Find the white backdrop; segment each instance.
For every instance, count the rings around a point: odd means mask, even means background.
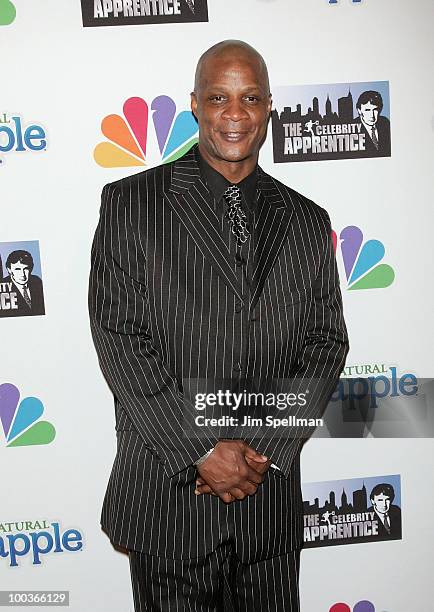
[[[1,488],[0,523],[42,519],[81,531],[84,546],[78,552],[46,554],[38,566],[26,554],[15,568],[0,553],[0,589],[69,590],[73,612],[129,612],[133,610],[127,557],[114,550],[99,526],[100,508],[115,452],[113,400],[100,373],[90,336],[87,312],[87,283],[91,240],[97,222],[101,189],[105,184],[142,168],[101,168],[93,158],[94,147],[103,140],[99,122],[110,113],[122,113],[122,104],[133,95],[150,101],[164,93],[174,98],[180,111],[188,108],[195,64],[201,52],[220,39],[241,38],[256,47],[267,61],[272,86],[390,80],[392,151],[391,158],[273,164],[271,132],[261,154],[261,165],[276,177],[327,208],[337,232],[350,224],[362,227],[366,237],[376,237],[386,245],[386,261],[395,269],[395,281],[389,288],[343,292],[351,346],[347,364],[383,363],[397,365],[399,371],[433,376],[432,194],[434,190],[432,166],[434,119],[433,29],[434,7],[432,0],[363,0],[359,3],[343,0],[333,5],[324,0],[209,0],[209,23],[83,28],[79,0],[14,0],[18,15],[11,25],[0,27],[1,86],[0,113],[20,114],[25,122],[41,124],[47,132],[47,151],[6,154],[0,168],[1,205],[0,242],[39,240],[47,316],[1,319],[1,381],[15,384],[24,396],[40,397],[45,407],[44,418],[55,424],[57,435],[52,444],[12,448],[0,443]],[[430,611],[433,606],[432,568],[434,561],[434,540],[430,520],[434,511],[432,483],[433,440],[311,440],[303,451],[302,466],[304,482],[401,473],[402,483],[403,541],[303,550],[301,573],[301,612],[327,612],[334,602],[347,602],[351,609],[358,600],[371,600],[377,612]],[[148,141],[150,165],[159,161],[152,129]]]

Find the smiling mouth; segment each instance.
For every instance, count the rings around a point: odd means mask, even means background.
[[[247,136],[247,132],[221,132],[221,134],[224,139],[232,142],[236,142],[243,139],[243,138]]]

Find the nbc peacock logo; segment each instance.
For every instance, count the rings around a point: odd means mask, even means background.
[[[338,239],[336,232],[332,232],[333,241],[335,252],[340,248],[346,277],[348,290],[356,290],[378,288],[385,288],[389,286],[393,283],[395,276],[394,270],[390,265],[379,262],[384,258],[385,250],[383,243],[376,239],[371,239],[364,242],[364,236],[360,228],[356,226],[348,226],[341,231]]]
[[[15,385],[8,383],[0,384],[0,419],[5,437],[7,447],[49,444],[55,438],[56,432],[54,426],[47,421],[43,421],[39,420],[45,410],[41,400],[35,397],[25,397],[20,402],[20,393],[18,389]]]
[[[176,160],[189,150],[197,141],[198,125],[191,111],[181,111],[177,114],[177,108],[173,99],[166,95],[160,95],[153,100],[149,109],[147,102],[139,97],[132,97],[126,100],[123,106],[123,116],[112,114],[105,117],[101,124],[101,131],[107,140],[98,144],[94,151],[94,158],[101,167],[127,167],[148,165],[147,151],[148,137],[148,120],[151,115],[155,137],[155,148],[159,152],[154,156],[156,163],[166,163]]]
[[[15,20],[16,16],[16,9],[14,4],[9,0],[0,0],[0,26],[9,25]]]
[[[336,603],[330,608],[329,612],[376,612],[376,609],[373,603],[367,600],[363,600],[356,603],[353,608],[345,603]]]

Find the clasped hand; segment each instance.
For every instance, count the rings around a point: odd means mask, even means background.
[[[206,460],[197,467],[199,475],[196,481],[196,495],[207,494],[217,495],[224,503],[232,503],[235,499],[242,500],[248,495],[253,495],[265,478],[265,474],[271,464],[271,460],[257,452],[242,440],[220,440]]]

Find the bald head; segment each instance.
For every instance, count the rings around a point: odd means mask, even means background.
[[[260,148],[265,139],[272,106],[267,70],[264,60],[258,52],[245,42],[234,40],[228,40],[219,43],[207,50],[200,58],[197,66],[195,80],[195,89],[191,94],[191,109],[199,124],[199,151],[203,159],[232,183],[237,183],[250,174],[256,166]]]
[[[235,63],[249,63],[255,69],[258,80],[268,95],[270,90],[267,66],[262,56],[251,46],[244,41],[236,40],[226,40],[216,44],[203,53],[198,62],[196,69],[195,76],[194,91],[197,94],[202,86],[207,84],[213,77],[215,65],[228,62]]]

